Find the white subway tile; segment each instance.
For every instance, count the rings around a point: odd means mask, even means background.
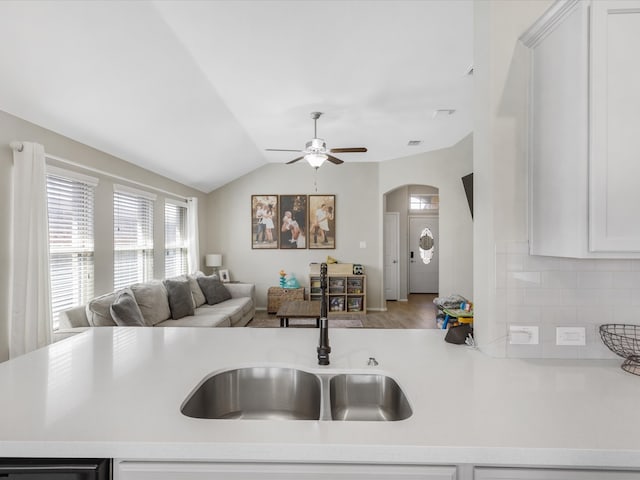
[[[600,304],[604,306],[612,306],[621,305],[627,308],[631,307],[632,299],[631,300],[632,290],[630,289],[601,289],[594,292],[600,300]]]
[[[538,324],[542,320],[541,311],[541,307],[537,306],[511,305],[513,306],[507,306],[507,317],[510,322],[514,323],[516,322],[525,324],[529,323]]]
[[[573,271],[543,271],[541,279],[541,288],[577,288],[577,272]]]
[[[613,276],[612,272],[592,272],[586,271],[584,272],[578,272],[577,277],[577,287],[580,289],[597,289],[612,288],[613,284]]]
[[[599,300],[592,290],[570,289],[561,289],[562,304],[566,306],[594,306],[599,304]]]
[[[525,289],[523,299],[524,305],[543,306],[553,306],[562,305],[562,296],[560,290],[552,289]]]
[[[597,325],[605,323],[611,323],[613,316],[613,312],[611,308],[599,305],[597,306],[588,306],[585,305],[577,307],[577,317],[579,322],[592,325]]]
[[[541,307],[541,319],[540,321],[546,325],[554,323],[557,324],[573,324],[580,321],[579,320],[577,312],[577,307],[573,306],[568,306],[561,305],[557,306],[545,306]]]
[[[541,281],[541,272],[508,272],[507,277],[507,288],[539,288]]]
[[[633,288],[634,286],[635,277],[639,275],[640,272],[624,271],[616,271],[612,273],[613,284],[612,282],[613,288]]]
[[[627,259],[594,259],[596,271],[608,271],[615,272],[632,271],[632,261]]]

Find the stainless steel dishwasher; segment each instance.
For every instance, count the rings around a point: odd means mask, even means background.
[[[0,458],[0,479],[31,480],[110,480],[112,476],[111,459],[69,459],[47,458]]]

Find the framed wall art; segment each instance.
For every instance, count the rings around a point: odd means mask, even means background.
[[[279,227],[278,208],[278,195],[251,195],[252,240],[252,249],[277,249],[279,244],[280,231]]]
[[[227,283],[230,282],[230,274],[228,269],[220,269],[219,272],[220,279],[223,283]]]
[[[280,238],[279,245],[281,249],[303,249],[307,248],[307,221],[308,215],[306,195],[280,195],[279,198],[279,213],[280,228],[279,232]]]
[[[308,223],[309,227],[308,242],[310,249],[336,249],[335,214],[335,195],[308,195],[309,205],[309,218]]]

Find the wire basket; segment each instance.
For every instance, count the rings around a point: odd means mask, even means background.
[[[603,342],[611,351],[626,359],[621,366],[623,370],[636,375],[640,375],[640,325],[622,324],[604,324],[599,327],[600,336]]]

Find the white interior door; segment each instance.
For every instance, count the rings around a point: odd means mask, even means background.
[[[439,263],[439,248],[438,217],[409,217],[409,293],[438,293]],[[433,255],[428,263],[424,263],[420,253],[420,239],[426,227],[430,230],[434,240],[434,246]]]
[[[384,282],[385,300],[398,300],[399,296],[399,213],[394,212],[384,214]]]

